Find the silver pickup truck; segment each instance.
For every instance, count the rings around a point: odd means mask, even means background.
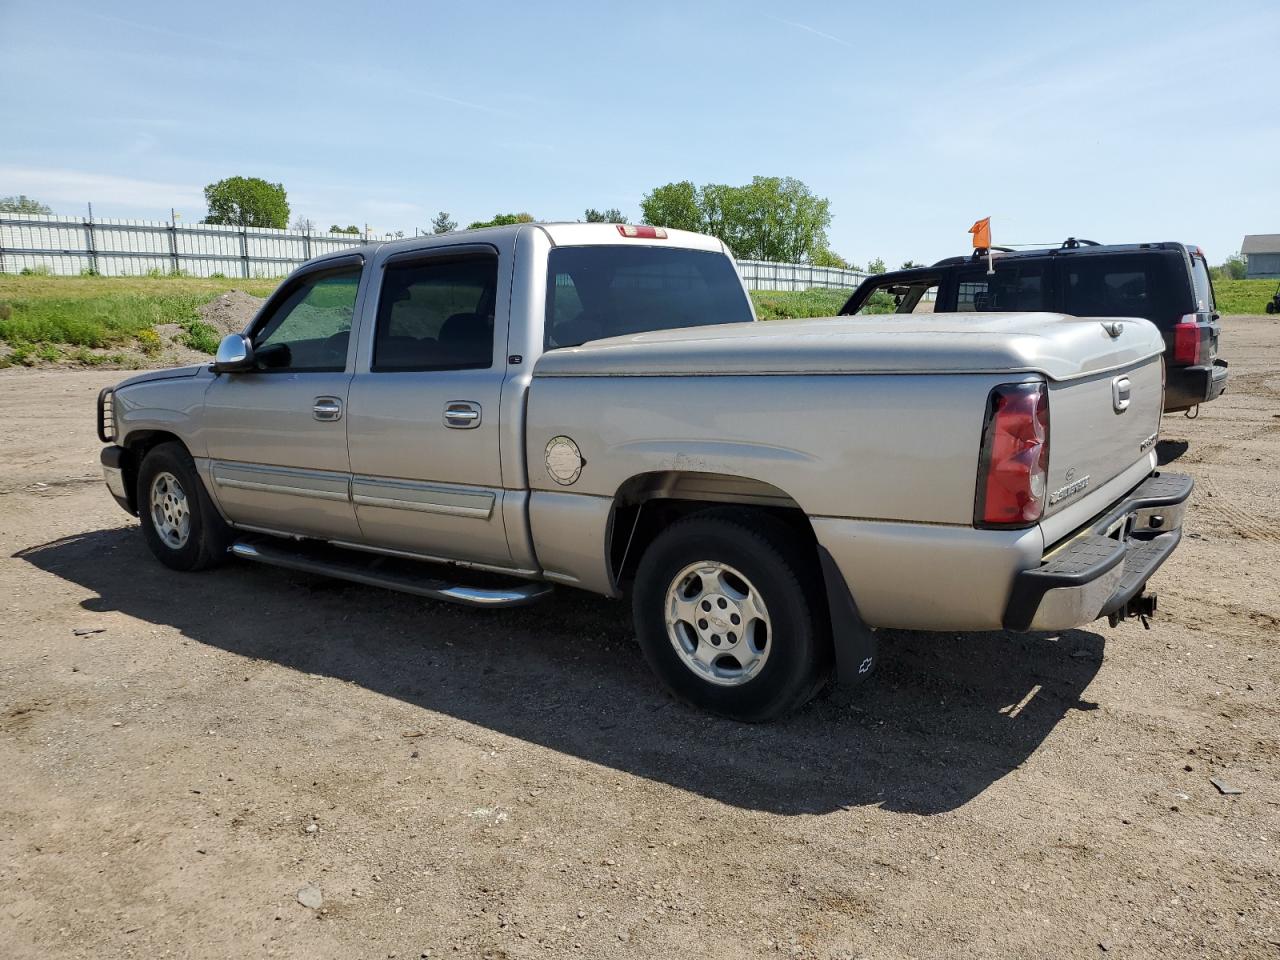
[[[958,314],[758,322],[729,253],[717,239],[663,228],[590,224],[526,224],[365,246],[305,263],[279,287],[244,333],[225,338],[214,363],[140,374],[102,392],[97,413],[106,483],[164,565],[199,570],[231,556],[482,607],[528,604],[559,584],[632,600],[635,628],[646,659],[673,693],[704,708],[746,721],[772,718],[804,704],[832,675],[854,684],[874,668],[877,628],[960,631],[1052,630],[1153,612],[1145,583],[1178,544],[1191,479],[1154,470],[1162,396],[1162,336],[1148,321],[1039,314]]]

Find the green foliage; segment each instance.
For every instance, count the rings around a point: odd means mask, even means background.
[[[590,223],[603,223],[624,224],[629,223],[627,219],[618,208],[610,208],[600,211],[593,208],[587,208],[584,214],[584,221]]]
[[[807,317],[823,317],[836,315],[852,293],[851,289],[827,288],[812,288],[802,291],[751,291],[750,295],[755,306],[757,315],[762,320]]]
[[[867,272],[872,275],[882,274],[888,271],[885,263],[882,258],[878,257],[868,263]]]
[[[906,270],[925,266],[925,264],[915,262],[909,259],[903,263],[899,269]]]
[[[808,261],[828,248],[826,232],[831,220],[828,199],[815,197],[805,184],[793,178],[756,176],[749,184],[737,187],[723,184],[708,184],[697,190],[690,181],[671,183],[656,188],[644,197],[641,206],[645,221],[653,225],[710,233],[725,242],[738,257],[778,262]]]
[[[122,353],[105,354],[100,351],[131,348],[146,356],[161,343],[154,327],[171,322],[183,326],[183,341],[194,348],[212,353],[216,348],[217,332],[199,321],[197,307],[231,288],[227,281],[193,278],[174,278],[163,275],[158,278],[128,277],[24,277],[0,276],[0,341],[10,346],[8,365],[34,363],[57,349],[60,358],[87,363],[86,357],[98,358],[93,362],[120,365],[128,360]],[[277,284],[237,280],[234,285],[260,297],[269,294]]]
[[[50,206],[23,195],[0,197],[0,213],[51,215],[52,211]]]
[[[1267,279],[1231,280],[1214,280],[1215,301],[1219,311],[1224,314],[1263,314],[1267,303],[1277,291],[1277,281]]]
[[[191,276],[187,271],[180,269],[174,269],[164,270],[160,268],[152,268],[146,272],[145,276],[150,279],[184,279]]]
[[[259,178],[235,176],[207,185],[204,191],[209,213],[204,223],[233,225],[250,227],[285,228],[289,221],[289,206],[283,184],[273,184]]]
[[[20,271],[20,275],[25,276],[51,276],[52,272],[50,268],[47,264],[39,264],[33,267],[25,267]]]
[[[209,279],[218,280],[223,280],[227,279],[225,274],[219,272],[215,272],[209,275]]]
[[[512,225],[520,223],[527,223],[534,222],[535,217],[527,213],[518,213],[498,214],[492,219],[488,221],[476,221],[469,224],[467,229],[476,229],[495,226]]]
[[[652,225],[703,233],[706,229],[706,220],[702,210],[699,192],[691,180],[665,184],[645,195],[641,202],[642,222]]]
[[[1245,278],[1247,270],[1247,259],[1238,251],[1226,258],[1223,264],[1211,268],[1210,272],[1214,281],[1241,280]]]
[[[824,247],[816,251],[812,256],[811,263],[816,266],[829,267],[834,267],[844,269],[849,269],[850,265],[843,257],[828,248]]]
[[[183,322],[184,334],[179,337],[180,341],[190,348],[211,355],[216,352],[220,339],[218,332],[215,328],[198,320],[188,320]]]
[[[345,228],[333,223],[329,229],[329,233],[336,233],[356,235],[361,235],[361,229],[355,225],[349,225]]]
[[[445,211],[441,211],[431,220],[431,233],[438,235],[448,233],[457,229],[458,224]]]

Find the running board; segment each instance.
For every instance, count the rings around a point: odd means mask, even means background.
[[[424,575],[416,569],[424,565],[418,562],[345,551],[326,545],[271,543],[256,539],[236,541],[228,552],[239,558],[297,571],[331,577],[411,594],[435,600],[482,608],[508,608],[530,604],[551,593],[554,587],[545,583],[523,582],[499,586],[469,586]]]

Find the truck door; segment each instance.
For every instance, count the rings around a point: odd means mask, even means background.
[[[362,257],[356,256],[321,263],[289,278],[273,295],[248,332],[259,367],[251,371],[218,375],[205,393],[204,424],[214,494],[233,523],[275,531],[327,538],[353,538],[359,535],[354,511],[348,496],[349,468],[344,412],[350,380],[351,333],[362,269]]]
[[[469,244],[414,251],[387,259],[374,279],[378,289],[373,328],[363,343],[349,394],[348,439],[352,472],[352,499],[365,543],[431,557],[508,567],[511,560],[502,514],[501,436],[500,397],[505,373],[510,264],[501,262],[497,249],[485,244]],[[500,267],[508,283],[499,284]]]

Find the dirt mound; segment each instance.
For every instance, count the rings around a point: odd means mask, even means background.
[[[263,303],[265,298],[256,297],[240,290],[232,290],[199,307],[197,311],[202,321],[216,329],[220,337],[230,333],[240,333],[247,327]]]

